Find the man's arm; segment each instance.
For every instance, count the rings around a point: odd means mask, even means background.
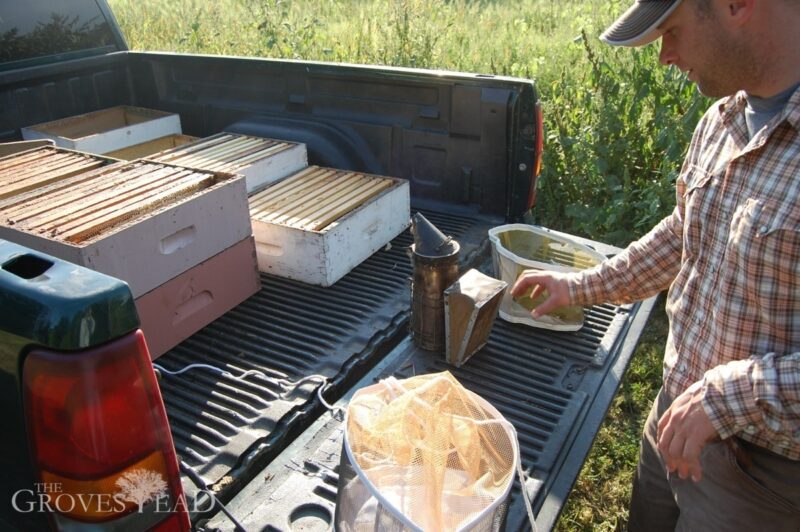
[[[669,470],[678,472],[681,478],[690,477],[697,482],[701,479],[700,452],[707,442],[718,436],[724,439],[742,433],[777,433],[788,441],[800,442],[800,351],[782,356],[773,353],[728,363],[707,371],[703,378],[678,397],[659,421],[659,449]]]
[[[720,438],[726,438],[742,432],[755,432],[768,429],[773,432],[782,434],[789,440],[800,441],[800,352],[794,352],[783,356],[773,353],[733,362],[708,370],[704,377],[704,389],[703,406]]]
[[[681,204],[642,238],[630,244],[624,251],[596,267],[579,273],[568,280],[571,303],[585,306],[602,302],[625,303],[640,301],[667,289],[679,271],[682,251],[682,219]]]
[[[624,251],[593,268],[581,272],[566,274],[534,270],[528,270],[522,273],[511,290],[512,297],[521,295],[534,288],[530,298],[535,298],[545,289],[550,296],[532,312],[534,318],[563,306],[571,304],[586,306],[603,302],[626,303],[642,300],[667,288],[676,275],[680,267],[682,243],[682,187],[679,185],[679,205],[671,215],[665,218],[643,237],[629,245]]]

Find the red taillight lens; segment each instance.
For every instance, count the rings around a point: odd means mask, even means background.
[[[24,360],[23,383],[27,429],[34,461],[41,481],[57,488],[63,502],[54,508],[69,518],[86,522],[107,521],[135,511],[143,504],[160,496],[172,502],[161,507],[165,519],[183,496],[174,448],[162,400],[141,330],[111,342],[77,353],[57,353],[45,350],[32,350]],[[183,517],[178,516],[188,531],[189,523],[184,504],[179,504]]]
[[[534,206],[536,197],[536,183],[541,171],[544,143],[543,113],[541,103],[537,101],[535,105],[536,136],[535,143],[535,163],[531,177],[531,183],[528,201],[528,210]]]

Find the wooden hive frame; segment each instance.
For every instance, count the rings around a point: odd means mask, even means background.
[[[197,141],[198,137],[180,134],[172,134],[106,153],[105,155],[123,160],[132,160],[150,157],[157,153],[178,147],[182,145]]]
[[[115,159],[51,146],[45,146],[0,158],[0,202],[27,192],[45,187],[54,183],[62,182],[74,176],[119,162]]]
[[[312,231],[322,231],[332,223],[392,186],[394,182],[391,178],[312,166],[250,198],[250,210],[251,218],[264,222],[279,224],[298,229]]]
[[[140,160],[128,163],[120,163],[77,175],[70,179],[52,182],[6,199],[2,204],[2,223],[18,230],[73,244],[80,244],[117,227],[134,221],[173,202],[179,201],[224,180],[234,178],[231,174],[192,169],[149,161]]]
[[[246,177],[248,193],[252,193],[306,166],[307,157],[304,145],[292,142],[232,133],[221,133],[154,154],[149,159],[166,163],[207,170],[241,174]]]

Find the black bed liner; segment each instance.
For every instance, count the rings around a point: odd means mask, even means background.
[[[409,315],[411,266],[406,250],[412,241],[407,230],[331,287],[323,288],[262,274],[262,290],[155,361],[172,372],[191,364],[209,364],[239,375],[247,370],[259,370],[272,379],[251,375],[241,380],[200,369],[161,378],[161,388],[178,456],[198,472],[207,484],[214,486],[225,499],[253,476],[250,472],[265,464],[324,411],[315,394],[320,382],[307,382],[298,386],[279,386],[278,379],[293,381],[315,374],[328,378],[330,382],[324,396],[335,401],[406,333]],[[438,228],[462,242],[461,264],[471,264],[486,254],[486,229],[501,222],[497,218],[474,214],[444,214],[422,209]]]
[[[323,374],[332,383],[325,390],[325,399],[343,404],[354,389],[389,375],[401,376],[450,370],[462,384],[483,396],[514,424],[519,435],[523,466],[534,480],[527,487],[535,496],[534,507],[545,528],[554,524],[614,395],[654,301],[630,306],[599,305],[587,310],[584,328],[572,333],[554,332],[497,320],[487,345],[461,368],[453,368],[436,355],[417,349],[407,336],[411,265],[405,251],[412,239],[407,231],[332,287],[320,288],[263,275],[260,292],[156,361],[171,370],[193,363],[208,363],[236,372],[253,369],[293,381],[312,374]],[[258,529],[327,528],[335,500],[341,429],[340,423],[324,410],[314,393],[320,384],[312,382],[288,390],[254,375],[240,381],[198,369],[177,377],[164,377],[161,385],[179,457],[194,467],[242,519]],[[489,267],[486,230],[502,221],[477,214],[446,214],[426,209],[421,211],[438,227],[462,242],[461,266]],[[515,531],[526,523],[516,486],[507,528]],[[216,516],[207,528],[232,528],[224,516]],[[592,243],[602,253],[614,253],[614,248]],[[184,484],[191,498],[197,491],[187,480]]]
[[[437,356],[417,349],[407,337],[335,405],[344,408],[354,391],[391,375],[402,378],[421,373],[449,370],[465,385],[491,402],[516,428],[520,443],[523,467],[530,478],[526,488],[533,496],[538,530],[552,529],[584,461],[628,363],[653,302],[649,300],[617,313],[621,324],[608,334],[618,338],[601,366],[577,359],[567,352],[536,353],[537,334],[526,334],[526,328],[498,320],[487,345],[461,368],[449,367]],[[334,516],[342,438],[341,415],[325,413],[226,505],[247,530],[329,530]],[[528,526],[527,517],[516,481],[505,530],[525,530]],[[200,524],[203,530],[233,530],[232,522],[221,513]]]

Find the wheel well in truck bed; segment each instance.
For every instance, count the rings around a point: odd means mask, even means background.
[[[376,174],[382,174],[386,171],[361,136],[350,130],[321,122],[273,116],[257,116],[235,122],[223,128],[225,131],[250,135],[291,141],[306,144],[310,164],[349,170],[354,170]]]

